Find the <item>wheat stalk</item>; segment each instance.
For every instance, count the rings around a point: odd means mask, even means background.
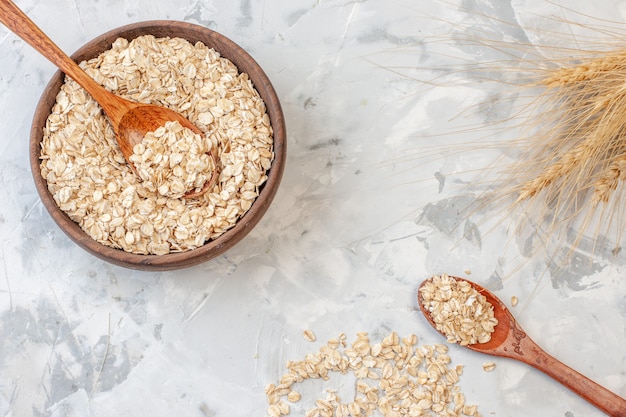
[[[603,236],[611,235],[616,247],[620,245],[626,222],[622,217],[621,194],[616,195],[620,182],[626,181],[626,49],[607,53],[601,57],[578,58],[573,65],[562,64],[554,69],[554,62],[537,62],[530,81],[523,84],[526,88],[542,89],[532,102],[531,109],[526,112],[522,124],[527,130],[523,155],[514,163],[504,168],[504,179],[487,198],[493,204],[508,204],[506,217],[513,219],[524,218],[535,231],[559,245],[567,244],[571,255],[585,237],[592,233],[594,242]],[[519,231],[525,227],[522,220],[514,220]]]
[[[525,37],[510,38],[479,29],[484,26],[456,23],[452,36],[446,33],[443,38],[457,44],[486,49],[485,60],[478,64],[460,58],[427,85],[444,84],[447,75],[457,82],[458,75],[478,81],[500,83],[508,88],[484,101],[491,107],[504,101],[504,120],[488,115],[478,106],[470,108],[467,114],[476,108],[482,124],[464,132],[487,131],[490,139],[501,127],[513,130],[519,140],[498,142],[503,149],[501,158],[484,168],[482,175],[470,185],[481,194],[470,210],[472,215],[484,214],[484,221],[491,224],[494,220],[511,221],[519,233],[529,231],[533,239],[541,240],[544,245],[555,245],[555,252],[566,245],[574,251],[584,235],[586,245],[591,240],[614,243],[618,248],[626,229],[626,205],[621,204],[626,195],[626,160],[626,33],[621,22],[602,21],[597,27],[579,24],[597,32],[598,37],[573,38],[572,33],[554,31],[549,41],[544,44],[540,41],[527,42]],[[518,28],[518,22],[498,20],[497,24],[511,27],[501,33],[512,36]],[[479,22],[493,23],[494,19],[486,14],[478,14]],[[480,142],[473,142],[473,150],[487,147],[482,137]],[[517,161],[504,165],[498,163],[512,158]],[[548,38],[542,28],[541,39]],[[564,18],[564,23],[578,25]]]
[[[517,202],[532,198],[543,190],[552,186],[554,190],[547,190],[555,198],[576,199],[594,189],[599,190],[593,195],[592,201],[607,201],[611,191],[617,187],[616,182],[624,178],[620,175],[616,176],[615,170],[621,171],[625,166],[616,162],[623,154],[626,147],[626,113],[626,53],[620,51],[602,58],[597,58],[578,65],[551,70],[537,84],[548,87],[540,99],[547,105],[557,105],[556,110],[543,118],[543,122],[552,127],[539,134],[532,142],[533,152],[531,157],[535,159],[535,177],[527,180],[517,187]],[[566,196],[558,188],[564,188],[579,195]],[[518,166],[512,173],[516,175],[521,171]]]

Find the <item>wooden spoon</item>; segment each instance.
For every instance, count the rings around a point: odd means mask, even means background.
[[[498,321],[488,343],[479,343],[467,345],[469,349],[487,354],[515,359],[531,366],[545,373],[612,417],[626,417],[626,400],[620,397],[567,366],[548,354],[529,338],[519,325],[503,302],[486,289],[473,282],[465,280],[480,293],[486,297],[487,301],[493,305],[495,317]],[[420,291],[418,289],[418,304],[424,316],[431,325],[436,328],[430,313],[426,308]],[[421,284],[420,288],[428,282],[427,280]],[[463,280],[462,278],[452,277],[458,280]]]
[[[154,131],[169,121],[176,121],[198,134],[203,134],[197,127],[181,114],[161,106],[138,103],[126,100],[110,92],[96,82],[76,63],[68,56],[21,10],[10,0],[0,0],[0,22],[48,59],[62,71],[73,79],[91,95],[100,105],[112,124],[121,151],[128,163],[136,174],[136,169],[129,159],[133,152],[134,146],[142,141],[146,133]],[[194,198],[203,194],[214,185],[218,177],[216,168],[211,178],[201,189],[188,191],[183,197],[187,198]],[[217,167],[215,156],[210,152],[214,168]]]

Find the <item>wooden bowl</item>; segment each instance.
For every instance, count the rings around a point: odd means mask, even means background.
[[[128,268],[144,270],[168,270],[179,269],[195,265],[213,258],[227,251],[249,233],[265,214],[276,193],[283,174],[286,156],[286,133],[284,116],[276,93],[270,81],[258,63],[244,50],[232,41],[220,34],[201,26],[177,21],[148,21],[128,25],[112,30],[94,39],[82,47],[71,56],[77,62],[90,59],[111,48],[113,42],[120,37],[130,40],[140,36],[150,34],[156,37],[179,37],[194,43],[199,41],[214,49],[235,64],[239,71],[247,73],[265,103],[273,131],[275,158],[268,173],[268,179],[263,185],[257,198],[250,209],[234,226],[219,237],[194,250],[163,255],[147,255],[135,254],[101,244],[91,238],[57,206],[40,171],[40,158],[43,129],[53,106],[64,79],[64,74],[59,71],[52,78],[46,87],[36,109],[30,135],[30,164],[36,187],[45,207],[59,227],[77,244],[91,254],[108,262]]]

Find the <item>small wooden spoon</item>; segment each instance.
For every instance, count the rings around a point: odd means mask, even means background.
[[[465,280],[480,293],[486,297],[487,301],[493,305],[495,317],[498,321],[488,343],[479,343],[467,345],[469,349],[487,354],[515,359],[531,366],[545,373],[612,417],[626,417],[626,401],[622,398],[577,372],[548,354],[529,338],[519,325],[503,302],[486,289],[473,282]],[[431,325],[437,329],[430,313],[426,308],[420,291],[418,289],[418,304],[424,316]],[[458,277],[452,277],[458,280],[464,280]],[[428,281],[421,283],[420,288]]]
[[[67,55],[21,10],[10,0],[0,0],[0,22],[34,48],[85,89],[100,105],[112,124],[121,151],[128,163],[136,174],[136,169],[129,159],[133,152],[134,146],[142,141],[146,133],[154,131],[169,121],[176,121],[198,134],[203,134],[197,127],[181,114],[161,106],[138,103],[126,100],[110,92],[96,82],[76,63]],[[209,153],[215,168],[211,178],[201,189],[188,191],[183,197],[187,198],[194,198],[200,196],[213,187],[218,177],[215,157],[212,152]]]

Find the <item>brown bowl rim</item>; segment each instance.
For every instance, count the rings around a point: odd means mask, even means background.
[[[120,37],[131,40],[139,36],[149,34],[159,37],[180,37],[193,43],[200,41],[219,52],[222,56],[232,61],[240,72],[246,72],[264,101],[267,109],[274,135],[274,159],[268,173],[268,177],[253,205],[235,225],[217,238],[194,250],[163,255],[147,255],[135,254],[101,244],[90,237],[57,206],[40,171],[41,141],[43,137],[43,127],[56,99],[56,94],[63,82],[64,75],[60,70],[55,73],[45,88],[35,110],[30,135],[30,165],[36,188],[45,207],[55,222],[77,245],[93,255],[112,264],[132,269],[158,271],[180,269],[196,265],[221,255],[241,240],[256,226],[267,210],[276,194],[283,175],[286,158],[286,131],[284,115],[276,92],[268,77],[257,62],[241,47],[225,36],[206,27],[192,23],[172,20],[151,20],[125,25],[108,31],[90,41],[77,50],[71,57],[77,62],[92,58],[111,47],[113,41]],[[95,55],[88,52],[97,51]]]

